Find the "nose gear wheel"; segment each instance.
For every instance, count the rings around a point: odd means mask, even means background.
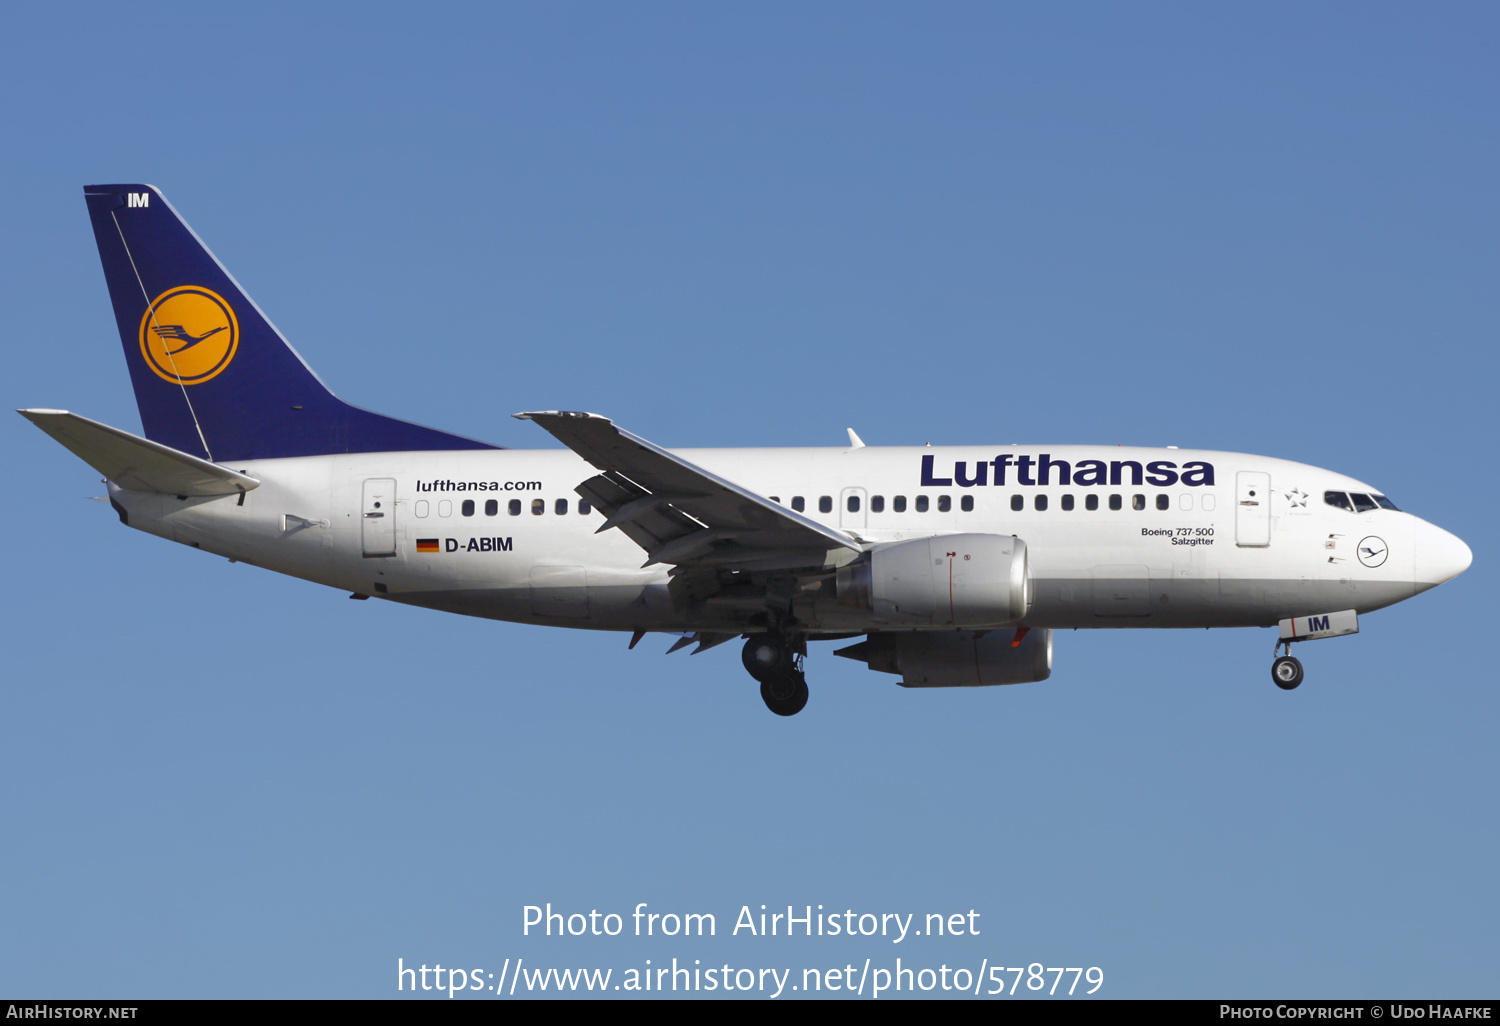
[[[1273,680],[1280,689],[1287,690],[1293,690],[1301,684],[1304,678],[1304,673],[1302,665],[1299,660],[1294,657],[1288,655],[1277,658],[1273,663],[1272,670]]]

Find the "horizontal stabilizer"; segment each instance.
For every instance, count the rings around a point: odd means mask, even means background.
[[[17,411],[115,484],[124,489],[190,496],[219,496],[248,491],[259,486],[258,480],[186,453],[66,411],[42,409]]]

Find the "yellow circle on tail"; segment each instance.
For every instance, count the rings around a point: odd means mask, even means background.
[[[158,376],[174,384],[193,385],[207,381],[223,371],[233,359],[238,345],[239,326],[233,310],[223,298],[211,290],[196,286],[181,286],[162,293],[150,305],[143,316],[139,330],[141,351],[148,365]]]

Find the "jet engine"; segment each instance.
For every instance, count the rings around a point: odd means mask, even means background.
[[[901,675],[903,687],[984,686],[1036,682],[1050,677],[1052,648],[1051,630],[1024,630],[884,632],[869,634],[866,641],[838,651],[834,654],[865,662],[870,670]]]
[[[912,627],[991,627],[1018,623],[1030,608],[1032,597],[1026,545],[1021,539],[1008,535],[982,534],[954,534],[878,545],[837,571],[836,594],[839,604],[870,613],[874,621]]]

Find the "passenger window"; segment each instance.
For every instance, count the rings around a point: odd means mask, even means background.
[[[1109,498],[1109,510],[1117,511],[1122,509],[1122,497],[1118,494],[1112,494]]]
[[[770,501],[780,504],[781,500],[779,496],[773,496],[768,496]]]
[[[545,500],[538,498],[532,501],[531,506],[531,514],[539,516],[545,514]]]
[[[418,518],[426,518],[429,514],[429,503],[425,500],[419,500],[415,503],[414,510],[414,515]]]
[[[558,515],[565,515],[568,511],[569,501],[564,498],[558,498],[555,503],[555,513]]]
[[[974,497],[971,495],[964,495],[961,499],[961,509],[965,512],[972,512],[974,508]]]
[[[1092,511],[1099,509],[1099,498],[1097,494],[1088,494],[1085,498],[1085,509]]]
[[[926,513],[929,507],[929,498],[925,495],[918,495],[915,500],[915,511]]]
[[[1135,494],[1132,498],[1132,508],[1137,511],[1144,510],[1146,506],[1145,496],[1141,494]]]
[[[1206,493],[1201,496],[1200,501],[1201,508],[1206,511],[1214,511],[1216,504],[1216,499],[1214,493]]]
[[[1193,507],[1193,499],[1191,494],[1185,493],[1179,494],[1179,508],[1184,511],[1190,511]]]
[[[1048,496],[1045,494],[1037,494],[1034,498],[1034,508],[1038,511],[1046,511],[1048,507]]]
[[[1349,493],[1354,503],[1355,511],[1361,513],[1373,510],[1378,508],[1377,504],[1367,495],[1360,493]]]
[[[893,498],[892,503],[893,512],[900,513],[906,511],[907,505],[907,501],[906,497],[902,495],[898,495]]]
[[[1398,507],[1386,496],[1376,494],[1373,497],[1380,507],[1392,511],[1399,511]]]
[[[577,507],[577,510],[580,515],[588,515],[591,511],[591,504],[585,500],[580,500]]]
[[[522,502],[518,499],[511,499],[508,504],[508,511],[511,516],[518,516],[522,511]]]
[[[941,512],[951,512],[951,497],[947,495],[941,495],[938,499],[938,510]]]
[[[485,504],[484,511],[486,516],[496,516],[498,513],[498,500],[494,499],[488,499]]]
[[[1061,499],[1061,509],[1065,511],[1073,511],[1075,507],[1075,500],[1073,494],[1064,494]]]
[[[1010,507],[1012,511],[1020,511],[1024,509],[1024,497],[1019,494],[1012,494],[1010,501]]]
[[[470,517],[474,515],[475,511],[475,502],[471,499],[465,499],[461,505],[461,514],[465,517]]]
[[[1164,494],[1158,494],[1156,498],[1156,508],[1161,511],[1165,511],[1169,509],[1170,505],[1169,495]]]
[[[831,496],[821,496],[818,501],[819,512],[826,514],[832,512],[832,501]]]
[[[870,511],[876,513],[884,512],[884,505],[885,501],[883,496],[879,495],[871,496],[870,505]]]
[[[859,513],[861,504],[859,496],[851,494],[847,499],[846,506],[849,513]]]
[[[1341,491],[1325,491],[1325,503],[1332,506],[1345,510],[1352,511],[1352,506],[1347,495]]]
[[[794,496],[791,501],[791,506],[794,511],[801,512],[805,511],[805,501],[803,496]]]

